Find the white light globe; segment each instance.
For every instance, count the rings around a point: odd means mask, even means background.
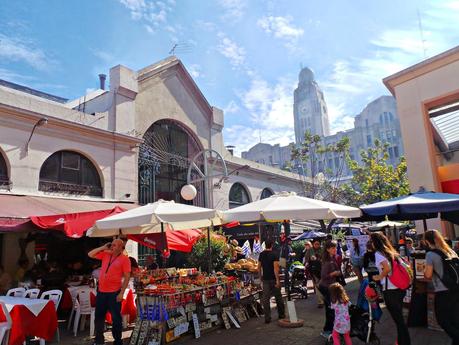
[[[197,191],[194,185],[193,185],[187,184],[189,185],[184,185],[181,190],[181,195],[183,199],[188,201],[192,200],[196,197],[197,193]]]

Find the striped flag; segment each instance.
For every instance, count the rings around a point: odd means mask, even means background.
[[[242,248],[242,254],[246,257],[250,256],[251,254],[251,249],[250,244],[248,240],[246,240],[243,245]]]
[[[253,254],[258,254],[262,252],[262,248],[261,244],[259,240],[255,240],[254,242],[253,249]]]

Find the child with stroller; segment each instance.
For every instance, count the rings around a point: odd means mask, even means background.
[[[352,345],[350,334],[351,324],[350,318],[349,311],[350,300],[344,288],[341,284],[337,283],[332,283],[329,287],[331,306],[335,313],[333,329],[332,336],[334,345],[341,345],[340,336],[342,335],[344,339],[346,345]]]

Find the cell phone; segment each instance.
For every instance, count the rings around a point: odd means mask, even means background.
[[[108,248],[106,249],[110,249],[112,244],[113,243],[107,243],[104,245]]]

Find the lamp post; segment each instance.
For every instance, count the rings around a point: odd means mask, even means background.
[[[46,125],[48,122],[48,118],[44,117],[43,117],[37,121],[34,125],[25,146],[25,152],[28,153],[28,150],[29,144],[34,133],[36,128],[39,127]]]

